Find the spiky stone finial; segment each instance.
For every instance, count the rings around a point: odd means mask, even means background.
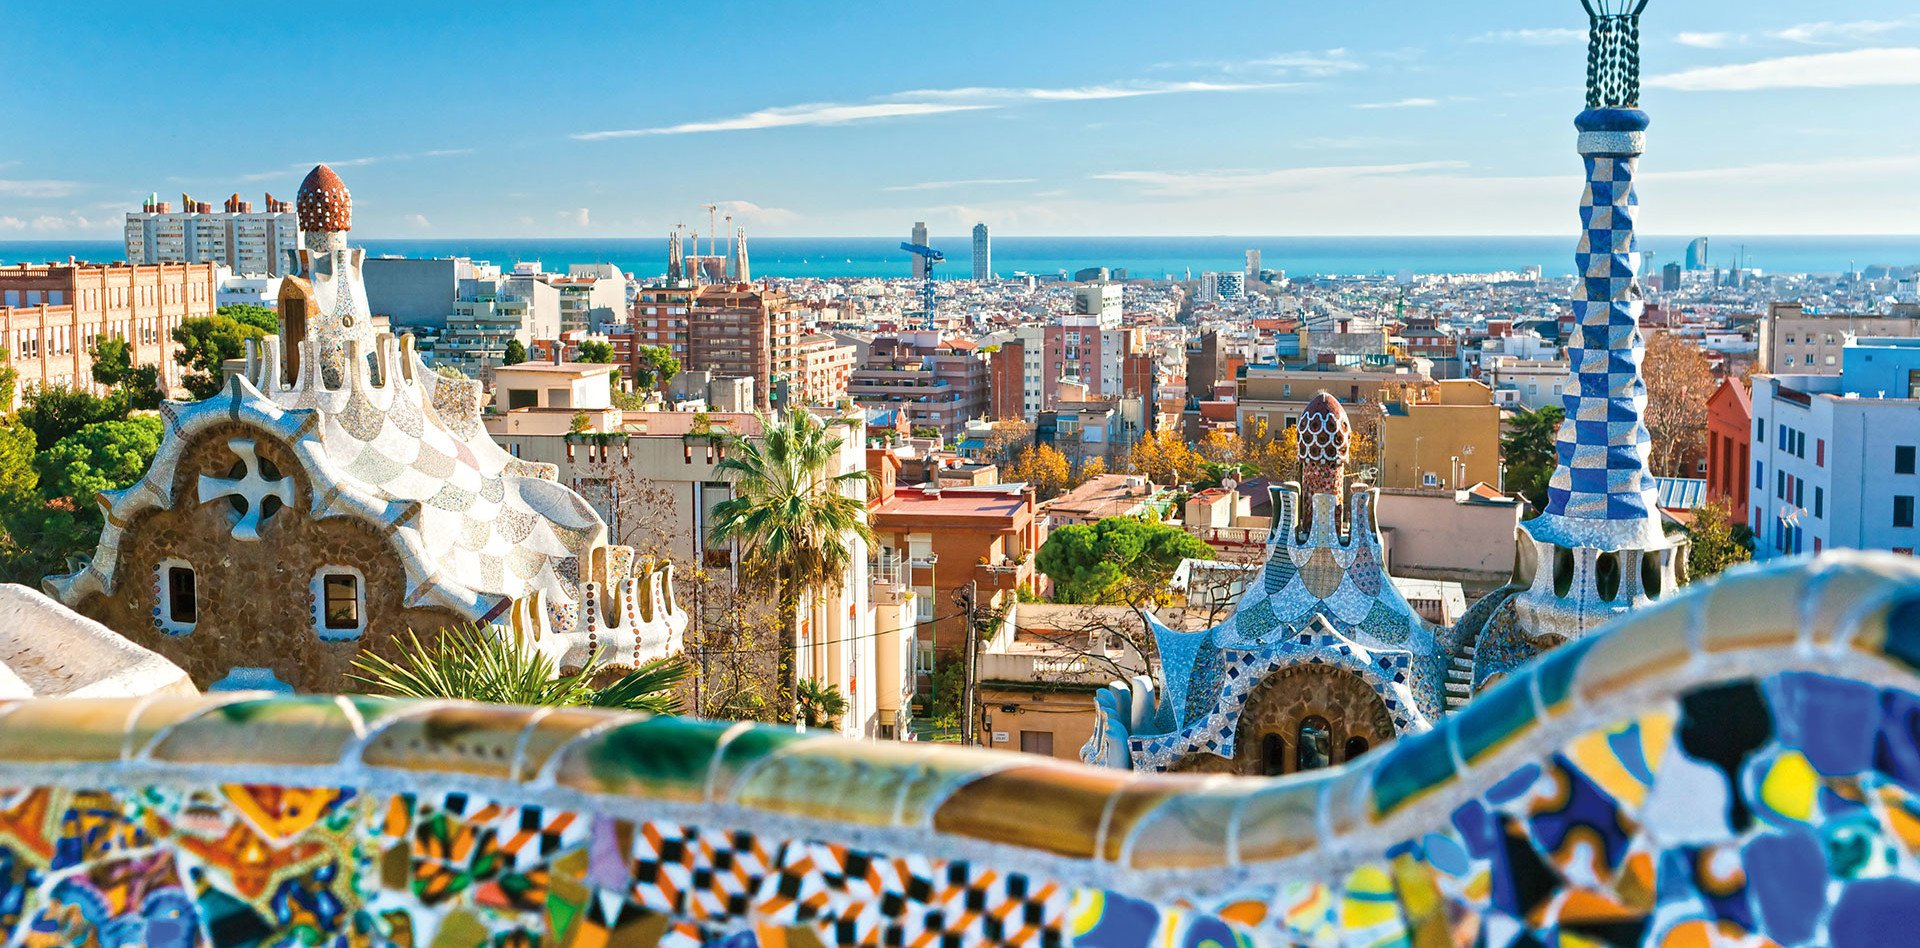
[[[1590,20],[1587,72],[1587,90],[1586,109],[1634,109],[1639,107],[1640,81],[1640,43],[1639,18],[1649,0],[1581,0]]]

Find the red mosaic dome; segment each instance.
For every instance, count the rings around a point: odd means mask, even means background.
[[[1323,391],[1316,394],[1308,403],[1297,423],[1296,432],[1299,459],[1303,465],[1344,466],[1349,459],[1352,432],[1351,425],[1342,405],[1331,395]]]
[[[296,200],[300,228],[307,232],[343,232],[351,229],[352,205],[350,193],[337,174],[325,164],[315,166],[302,182]]]

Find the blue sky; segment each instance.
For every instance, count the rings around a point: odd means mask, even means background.
[[[1581,104],[1584,16],[1575,0],[1324,0],[882,3],[848,1],[465,3],[209,4],[9,4],[0,8],[7,35],[6,95],[0,95],[0,240],[118,236],[120,216],[148,193],[290,197],[312,163],[331,162],[355,193],[357,232],[375,236],[653,236],[719,202],[759,235],[865,235],[903,232],[917,218],[948,234],[985,219],[1001,234],[1524,234],[1569,232],[1580,183],[1570,120]],[[1920,128],[1910,106],[1920,83],[1920,17],[1910,0],[1857,0],[1821,5],[1770,0],[1653,0],[1643,22],[1651,142],[1643,167],[1643,228],[1656,233],[1920,233]]]

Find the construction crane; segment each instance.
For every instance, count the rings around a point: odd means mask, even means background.
[[[924,282],[920,292],[926,329],[936,329],[935,319],[936,297],[934,281],[934,266],[945,260],[945,254],[929,246],[902,241],[899,248],[925,260]]]

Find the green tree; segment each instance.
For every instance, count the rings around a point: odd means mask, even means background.
[[[469,624],[444,630],[429,646],[410,631],[400,644],[397,661],[366,651],[354,660],[354,679],[374,693],[396,697],[449,699],[534,706],[592,706],[668,714],[679,712],[679,700],[674,690],[687,675],[688,667],[678,658],[655,659],[598,687],[593,683],[608,674],[596,655],[590,655],[583,669],[564,675],[554,660],[534,649],[520,635]]]
[[[1055,582],[1055,602],[1083,604],[1131,604],[1136,589],[1164,589],[1182,559],[1211,559],[1214,553],[1207,544],[1179,527],[1128,517],[1109,517],[1092,525],[1076,524],[1053,530],[1038,553],[1035,565]]]
[[[1690,581],[1697,581],[1719,573],[1731,567],[1752,560],[1754,540],[1751,530],[1744,522],[1735,518],[1729,508],[1721,502],[1712,502],[1695,509],[1693,522],[1687,531],[1692,541],[1686,567]]]
[[[863,502],[851,493],[872,481],[865,469],[834,473],[845,439],[835,431],[844,421],[825,422],[806,411],[790,411],[781,420],[761,417],[762,436],[754,440],[733,432],[725,435],[726,457],[714,468],[733,483],[734,496],[714,507],[711,534],[716,545],[739,540],[753,567],[773,573],[780,616],[780,635],[777,710],[791,716],[797,697],[793,648],[800,606],[809,593],[838,582],[850,573],[854,558],[853,538],[872,542]]]
[[[641,388],[664,388],[682,369],[681,363],[666,346],[640,346],[637,351],[638,361],[635,371],[635,385]]]
[[[1538,510],[1545,510],[1547,499],[1548,484],[1557,464],[1556,441],[1564,414],[1562,408],[1549,406],[1530,412],[1522,413],[1514,419],[1502,441],[1502,455],[1506,468],[1506,483],[1509,493],[1521,493]]]
[[[36,501],[39,478],[35,463],[36,439],[33,431],[13,416],[0,421],[0,517],[4,517],[5,512]]]
[[[614,352],[610,343],[593,340],[587,340],[580,343],[579,348],[579,360],[584,363],[609,364],[613,361]]]
[[[233,320],[244,325],[254,326],[267,334],[276,334],[280,332],[279,316],[276,308],[241,303],[224,305],[217,308],[216,314]]]
[[[809,678],[799,681],[797,691],[800,718],[806,727],[837,726],[840,718],[848,711],[850,704],[836,685]]]
[[[161,398],[158,366],[132,364],[132,346],[126,340],[116,337],[102,337],[94,346],[91,374],[94,381],[124,395],[128,407],[140,410],[150,410],[158,408]]]
[[[144,415],[127,419],[92,423],[57,442],[38,458],[40,493],[49,500],[70,498],[76,511],[98,511],[93,499],[98,492],[125,488],[137,482],[144,476],[159,448],[165,428],[158,416]]]
[[[208,398],[218,394],[222,388],[222,365],[225,360],[242,357],[245,353],[245,340],[262,338],[269,333],[255,325],[241,322],[226,316],[188,318],[171,332],[172,339],[182,347],[175,357],[178,364],[190,370],[182,379],[182,384],[196,400]]]
[[[576,411],[570,421],[569,434],[582,434],[591,430],[591,420],[585,411]]]
[[[524,363],[529,359],[527,348],[518,338],[508,340],[503,358],[503,365],[510,366]]]
[[[99,422],[124,419],[129,411],[123,395],[116,392],[104,398],[83,390],[58,386],[35,388],[27,393],[18,416],[20,422],[33,431],[37,445],[50,446],[88,426]]]

